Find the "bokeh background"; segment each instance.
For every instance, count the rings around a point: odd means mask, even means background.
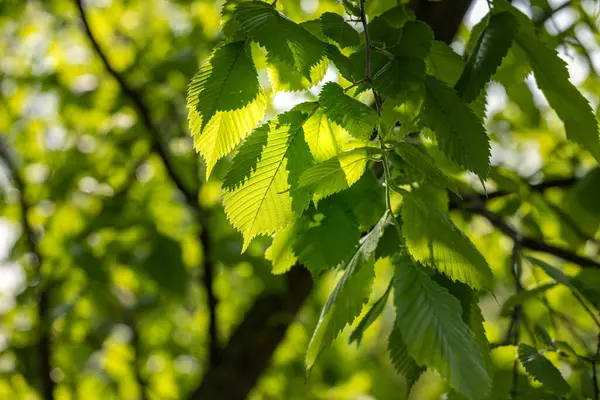
[[[209,304],[216,299],[217,338],[223,348],[258,298],[269,292],[284,294],[292,280],[273,274],[264,254],[271,239],[259,238],[241,255],[241,236],[230,227],[220,205],[220,182],[231,160],[220,161],[210,181],[204,181],[204,164],[193,149],[187,127],[185,102],[187,83],[219,40],[219,14],[224,2],[207,0],[90,0],[83,2],[89,27],[102,54],[92,45],[75,0],[0,0],[0,399],[49,398],[41,392],[45,367],[54,383],[55,399],[185,399],[198,388],[210,366]],[[485,188],[513,193],[487,202],[489,207],[527,234],[598,259],[600,214],[600,175],[591,157],[565,140],[562,126],[529,76],[524,82],[511,78],[488,86],[487,126],[491,135],[494,173]],[[334,272],[321,278],[297,314],[285,316],[290,327],[248,398],[257,399],[403,399],[406,385],[387,359],[387,336],[395,315],[390,307],[367,332],[360,346],[348,345],[349,328],[324,355],[308,379],[304,367],[304,353],[322,307],[337,277]],[[554,44],[569,67],[570,77],[597,109],[600,93],[599,5],[594,1],[531,0],[513,2],[533,19],[548,42]],[[514,292],[511,271],[511,242],[483,219],[457,211],[452,216],[483,252],[499,280],[496,295],[482,299],[489,342],[502,342],[509,319],[500,315],[501,303]],[[583,354],[593,353],[598,328],[566,288],[555,286],[541,301],[524,304],[530,321],[552,327],[552,308],[567,320],[551,329]],[[316,18],[325,11],[344,12],[334,0],[279,0],[282,11],[297,23]],[[319,94],[319,86],[308,91],[271,93],[267,118]],[[412,399],[438,399],[449,389],[434,373],[426,373],[413,390]],[[462,54],[470,29],[489,9],[485,0],[474,1],[452,46]],[[556,357],[552,359],[577,389],[591,394],[590,370],[578,371]],[[388,259],[378,261],[374,300],[385,291],[391,273]],[[550,179],[571,180],[564,185],[541,192],[530,191],[527,182],[535,184]],[[494,361],[511,369],[514,351],[500,348],[493,352]],[[526,287],[547,281],[548,277],[527,268],[522,281]],[[393,0],[373,0],[367,4],[373,16],[396,4]],[[269,90],[270,85],[263,54],[255,50],[262,85]],[[479,194],[484,190],[475,178],[457,174]],[[567,273],[578,274],[581,268],[555,260]],[[211,276],[206,277],[206,248],[210,249]],[[323,82],[340,79],[331,67]],[[206,292],[206,278],[213,279],[214,296]],[[231,385],[238,385],[239,376],[229,376]]]

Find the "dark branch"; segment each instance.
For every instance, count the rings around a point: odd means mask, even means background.
[[[553,179],[535,184],[528,184],[530,191],[540,193],[552,188],[559,188],[570,187],[580,180],[576,177],[568,177],[564,178]],[[462,199],[465,202],[470,202],[479,201],[484,203],[490,200],[516,194],[513,192],[503,190],[499,190],[494,192],[464,195]],[[451,200],[450,204],[450,208],[458,208]]]
[[[485,218],[495,227],[504,234],[520,244],[521,247],[554,255],[566,261],[572,262],[584,267],[600,268],[600,262],[584,256],[579,255],[567,249],[546,243],[545,241],[523,235],[516,230],[502,219],[499,215],[486,208],[484,204],[480,203],[468,203],[451,193],[451,202],[455,208],[460,208],[466,212],[479,215]]]
[[[190,395],[190,399],[205,400],[244,400],[270,362],[271,356],[278,345],[284,337],[289,325],[312,289],[312,279],[309,273],[301,265],[297,265],[284,277],[288,287],[277,293],[262,293],[254,303],[242,322],[231,337],[227,346],[222,352],[219,362],[208,371],[200,387]]]
[[[38,238],[28,219],[29,212],[31,207],[25,196],[25,183],[20,174],[7,143],[2,140],[0,143],[0,156],[11,176],[14,184],[19,193],[19,197],[21,216],[21,225],[28,248],[32,255],[31,259],[37,278],[40,282],[40,289],[37,313],[39,324],[39,331],[40,336],[37,344],[39,376],[41,381],[43,398],[47,400],[54,400],[54,392],[55,384],[51,376],[51,331],[49,326],[50,300],[49,285],[43,280],[41,269],[43,262],[42,255],[37,244]]]

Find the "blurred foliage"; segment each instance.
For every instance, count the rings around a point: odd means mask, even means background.
[[[205,0],[92,0],[85,3],[90,26],[113,68],[144,98],[177,175],[188,188],[198,188],[197,199],[207,216],[203,227],[170,177],[136,106],[106,69],[87,38],[73,0],[34,1],[4,0],[0,4],[0,145],[13,162],[4,162],[0,182],[2,189],[0,203],[0,399],[42,399],[38,341],[44,335],[51,337],[51,372],[56,399],[181,399],[195,390],[208,368],[208,309],[203,281],[204,252],[199,236],[210,231],[219,340],[224,345],[260,292],[281,290],[284,278],[271,274],[271,264],[263,257],[272,239],[258,238],[242,253],[242,236],[229,225],[220,204],[221,183],[232,158],[219,160],[209,180],[204,182],[205,166],[194,150],[186,125],[185,97],[188,82],[222,38],[219,25],[222,3]],[[513,50],[498,72],[499,82],[488,85],[487,127],[492,139],[492,170],[485,189],[509,194],[489,199],[486,206],[527,235],[599,261],[600,241],[600,171],[592,157],[576,145],[566,141],[563,126],[537,90],[517,51]],[[306,378],[303,358],[321,309],[337,279],[333,272],[318,279],[315,290],[295,319],[249,399],[403,399],[407,386],[387,357],[387,339],[396,315],[389,306],[362,336],[360,348],[348,343],[352,329],[346,329]],[[578,398],[595,398],[589,360],[597,357],[598,327],[567,285],[552,285],[512,304],[522,304],[521,340],[547,349],[545,356],[558,367]],[[574,1],[552,17],[552,8],[543,0],[516,3],[537,22],[540,37],[558,49],[571,66],[572,78],[596,109],[600,98],[599,57],[599,9],[594,1]],[[481,299],[486,334],[491,344],[503,344],[511,315],[501,312],[503,303],[515,293],[511,259],[512,242],[482,218],[463,211],[452,211],[453,219],[482,252],[496,276],[496,290]],[[569,282],[598,316],[600,271],[539,254],[541,258],[575,279]],[[267,89],[267,118],[304,99],[313,99],[317,91],[273,93],[265,58],[258,47],[252,49],[261,82]],[[277,7],[296,23],[315,19],[325,12],[344,13],[344,4],[333,1],[279,0]],[[496,368],[493,391],[501,398],[508,398],[517,348],[511,345],[496,347],[490,355]],[[411,391],[411,399],[437,399],[450,389],[435,373],[426,372]],[[559,278],[524,261],[521,285],[528,291]],[[390,259],[378,260],[371,305],[385,293],[392,273]],[[474,176],[456,173],[453,166],[432,148],[431,152],[446,172],[460,179],[465,193],[483,193]],[[377,16],[397,3],[390,0],[368,1],[368,15]],[[520,391],[532,395],[540,388],[519,367]],[[457,50],[466,48],[470,30],[462,25],[453,47]],[[49,293],[49,309],[43,320],[38,313],[40,292]],[[537,183],[561,179],[570,183],[541,191],[533,189]],[[24,225],[33,227],[34,252]],[[330,69],[326,76],[333,80],[338,74]]]

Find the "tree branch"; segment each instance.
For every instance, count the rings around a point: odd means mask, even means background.
[[[2,139],[0,142],[0,156],[12,178],[14,184],[19,193],[19,197],[21,216],[21,225],[28,248],[32,255],[31,259],[40,288],[37,313],[39,324],[39,328],[40,336],[37,344],[39,377],[41,381],[43,398],[47,400],[54,400],[54,392],[55,384],[51,376],[51,334],[49,317],[50,311],[50,299],[49,286],[43,279],[41,268],[43,264],[43,257],[37,245],[38,238],[33,228],[28,221],[28,216],[31,208],[25,196],[25,190],[26,186],[13,159],[8,144]]]
[[[584,267],[600,268],[600,262],[590,258],[580,255],[562,247],[555,246],[538,239],[523,235],[516,230],[502,219],[499,215],[487,209],[483,203],[468,203],[451,193],[451,203],[454,204],[454,208],[459,208],[469,213],[480,215],[487,219],[490,223],[507,236],[519,243],[521,247],[554,255],[566,261],[572,262]]]
[[[312,289],[312,278],[305,268],[297,264],[291,271],[283,276],[288,286],[280,293],[262,293],[253,304],[243,320],[229,340],[228,344],[222,353],[218,363],[210,368],[199,388],[190,395],[189,399],[206,400],[245,400],[265,369],[269,364],[272,354],[283,339],[289,325]]]

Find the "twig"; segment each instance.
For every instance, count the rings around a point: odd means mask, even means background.
[[[31,208],[26,198],[25,191],[26,185],[20,174],[7,143],[6,144],[3,139],[0,143],[0,157],[7,168],[12,178],[14,184],[19,193],[19,197],[21,217],[21,224],[28,248],[32,255],[31,259],[39,285],[40,290],[37,312],[40,335],[37,345],[37,350],[39,358],[39,375],[42,385],[42,390],[43,398],[47,400],[54,400],[54,392],[55,384],[51,376],[51,332],[49,324],[50,300],[49,286],[43,279],[41,268],[43,264],[43,257],[38,247],[38,238],[28,220],[28,216]]]
[[[592,363],[592,372],[593,384],[594,396],[594,400],[599,400],[600,398],[600,389],[598,381],[598,377],[597,364],[600,360],[600,332],[598,335],[598,342],[597,344],[595,356]]]
[[[161,141],[161,135],[151,118],[150,110],[139,93],[128,84],[124,78],[111,64],[99,44],[91,29],[81,0],[74,0],[79,12],[80,18],[83,23],[86,34],[92,46],[108,72],[118,83],[121,89],[134,105],[151,138],[153,151],[159,155],[170,178],[177,188],[184,196],[187,204],[195,214],[202,228],[199,238],[204,250],[204,272],[203,283],[208,299],[210,328],[209,329],[209,352],[211,356],[211,362],[217,362],[217,356],[219,348],[218,343],[216,309],[217,300],[212,287],[213,267],[209,244],[210,240],[207,230],[208,226],[208,215],[198,202],[197,195],[199,188],[189,190],[177,172],[169,157],[168,151]]]
[[[367,81],[371,82],[371,43],[369,35],[368,26],[365,9],[365,0],[360,0],[359,4],[360,6],[360,17],[363,28],[365,40],[365,77]]]
[[[146,392],[146,382],[141,374],[140,367],[140,355],[141,351],[139,337],[139,332],[136,321],[132,310],[127,310],[127,316],[126,314],[127,323],[132,332],[131,343],[133,351],[134,375],[139,387],[140,395],[140,400],[148,400],[148,396]]]
[[[515,292],[518,293],[524,290],[521,284],[522,264],[520,250],[520,243],[515,240],[513,246],[511,261],[512,267],[511,269],[515,283]],[[506,341],[510,342],[514,345],[518,345],[519,337],[520,325],[523,314],[522,305],[517,305],[513,310],[511,318],[511,321],[507,335]],[[512,387],[510,392],[512,398],[517,398],[518,376],[518,369],[517,360],[515,360],[513,365],[512,376]]]
[[[489,210],[482,204],[475,203],[475,204],[464,203],[458,196],[451,194],[453,196],[452,201],[455,205],[455,207],[460,208],[467,212],[483,216],[485,218],[500,231],[512,239],[518,241],[521,247],[554,255],[565,260],[579,265],[582,267],[600,268],[600,262],[584,256],[579,255],[567,249],[553,245],[541,240],[523,235],[516,230],[502,219],[499,215]]]

